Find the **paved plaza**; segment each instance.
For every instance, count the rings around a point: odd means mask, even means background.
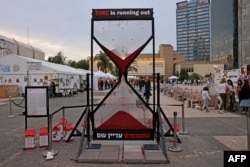
[[[17,166],[24,167],[56,167],[63,166],[68,167],[83,166],[94,167],[98,166],[107,167],[117,166],[126,167],[130,167],[155,166],[159,167],[163,166],[176,167],[192,167],[196,166],[209,167],[223,167],[223,150],[247,150],[247,131],[246,116],[235,113],[228,112],[222,115],[211,107],[210,112],[204,112],[187,107],[184,108],[184,126],[182,116],[182,108],[179,106],[168,106],[171,104],[182,104],[182,101],[177,101],[170,97],[166,96],[161,93],[161,106],[170,121],[173,122],[173,113],[177,111],[177,122],[180,124],[181,130],[185,127],[185,132],[190,132],[186,135],[179,135],[182,142],[176,144],[183,149],[179,152],[172,152],[167,149],[167,153],[170,163],[168,164],[145,164],[141,163],[137,164],[115,163],[109,164],[93,162],[94,163],[77,163],[74,161],[78,152],[80,141],[80,137],[74,137],[73,141],[67,143],[63,141],[57,142],[53,142],[52,148],[59,153],[51,160],[47,160],[41,155],[45,152],[45,148],[40,148],[38,144],[39,140],[39,128],[47,125],[46,118],[29,118],[27,122],[29,127],[36,129],[36,148],[31,150],[24,150],[25,136],[24,137],[25,125],[25,117],[20,115],[24,110],[24,102],[19,107],[13,104],[10,106],[8,99],[0,99],[0,130],[1,134],[0,143],[0,167],[13,167]],[[49,109],[51,113],[64,106],[76,106],[86,104],[86,92],[69,97],[49,98]],[[65,115],[69,122],[75,124],[83,112],[83,108],[66,109]],[[105,95],[106,91],[95,91],[94,101],[98,101]],[[172,137],[166,137],[166,147],[173,146]],[[54,123],[62,116],[59,112],[53,119]],[[13,99],[16,104],[22,102],[22,98]],[[13,114],[16,117],[8,117]],[[10,107],[12,112],[10,114]]]

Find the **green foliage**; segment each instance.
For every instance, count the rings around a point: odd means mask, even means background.
[[[179,79],[180,81],[184,81],[185,79],[188,80],[189,79],[187,71],[186,71],[183,69],[181,69]]]
[[[50,62],[58,64],[65,64],[66,58],[63,54],[61,50],[60,52],[58,52],[56,56],[52,57],[50,57],[48,58],[48,62]]]
[[[211,72],[210,74],[207,74],[203,77],[210,77],[211,76]]]
[[[72,60],[74,61],[70,60],[68,63],[69,66],[72,67],[77,68],[77,64],[76,61]]]
[[[94,61],[97,61],[97,69],[102,71],[106,73],[106,72],[111,71],[112,71],[113,67],[113,64],[112,64],[110,59],[104,52],[100,51],[98,55],[97,53],[94,58]]]
[[[74,68],[78,68],[88,70],[89,68],[89,59],[82,59],[84,60],[77,61],[73,60],[69,60],[67,64],[69,66]],[[48,57],[48,60],[46,61],[58,64],[64,64],[62,65],[66,64],[65,61],[66,63],[66,58],[63,54],[62,51],[58,52],[56,56]]]
[[[198,80],[202,78],[202,76],[196,73],[193,73],[187,77],[191,80]]]
[[[89,70],[89,60],[88,59],[84,59],[79,61],[76,63],[77,68],[88,70]]]

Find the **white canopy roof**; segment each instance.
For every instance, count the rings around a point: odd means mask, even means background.
[[[12,54],[12,55],[5,56],[1,58],[0,59],[0,64],[3,66],[8,66],[10,67],[10,71],[8,72],[13,72],[12,69],[13,66],[19,66],[19,71],[16,71],[16,73],[21,72],[19,73],[27,72],[27,63],[30,62],[40,62],[42,66],[42,69],[38,71],[31,71],[29,72],[40,73],[58,73],[73,74],[86,75],[86,71],[89,72],[86,70],[87,71],[76,69],[72,67],[65,65],[48,62],[36,59],[33,59],[21,56],[15,55]],[[2,72],[1,69],[0,72]]]
[[[110,73],[106,73],[107,76],[111,79],[115,79],[118,78]]]
[[[175,79],[179,79],[179,77],[175,76],[171,76],[167,78],[171,80]]]
[[[96,71],[95,73],[94,71],[94,76],[96,77],[103,78],[101,77],[105,78],[108,78],[108,75],[105,73],[101,71]]]

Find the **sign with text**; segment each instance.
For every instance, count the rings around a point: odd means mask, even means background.
[[[143,20],[143,19],[147,20],[148,19],[152,19],[153,17],[153,9],[151,8],[133,8],[131,9],[93,9],[92,14],[94,20],[111,20],[134,19],[139,19]]]
[[[25,91],[26,97],[26,110],[27,116],[48,116],[48,87],[26,87],[26,93]]]
[[[42,69],[42,63],[40,62],[27,62],[27,69],[30,71],[41,71]]]
[[[96,130],[98,131],[94,131],[93,138],[96,140],[152,140],[153,138],[153,131],[123,131],[119,130],[109,131],[102,130],[100,131]]]
[[[224,151],[224,167],[249,167],[250,161],[250,151]]]

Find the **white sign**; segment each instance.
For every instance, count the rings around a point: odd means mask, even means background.
[[[42,63],[40,62],[27,62],[27,70],[32,71],[32,70],[37,71],[41,71],[42,69]]]
[[[47,89],[45,88],[27,88],[27,107],[27,111],[26,111],[28,116],[38,116],[47,115]]]

